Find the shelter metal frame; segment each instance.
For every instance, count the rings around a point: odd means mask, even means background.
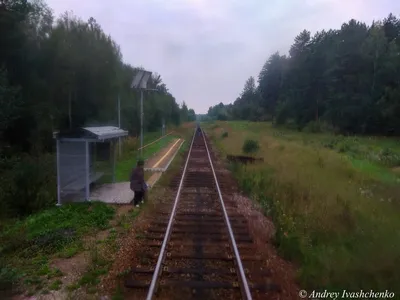
[[[83,188],[85,192],[85,201],[90,201],[90,184],[98,180],[104,174],[92,172],[93,167],[91,164],[94,154],[91,154],[91,144],[98,143],[110,142],[110,153],[112,153],[112,173],[113,181],[115,181],[115,176],[116,154],[115,148],[117,143],[120,138],[128,135],[128,132],[118,127],[110,126],[102,126],[98,127],[84,127],[69,131],[63,132],[55,132],[52,137],[56,139],[57,167],[57,206],[62,205],[62,196],[68,194],[81,191]]]

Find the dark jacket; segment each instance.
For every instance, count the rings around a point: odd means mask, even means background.
[[[137,167],[133,169],[130,176],[130,187],[132,191],[142,191],[146,189],[145,186],[144,175],[144,171],[143,167]]]

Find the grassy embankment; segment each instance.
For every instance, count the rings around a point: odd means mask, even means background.
[[[111,253],[115,253],[118,249],[117,239],[126,234],[132,222],[140,211],[136,210],[117,216],[115,207],[96,202],[89,203],[69,204],[59,208],[55,207],[41,211],[21,220],[3,220],[0,229],[0,298],[5,297],[16,291],[32,294],[45,294],[57,290],[64,290],[69,293],[83,288],[89,293],[96,293],[96,285],[99,281],[100,276],[106,273],[112,261]],[[123,146],[123,155],[119,161],[116,170],[118,180],[126,181],[132,166],[136,163],[138,142],[133,139],[128,139]],[[64,260],[68,264],[68,260],[72,259],[81,253],[86,253],[84,262],[78,262],[85,265],[83,274],[67,284],[61,279],[66,275],[52,263],[57,260]],[[175,137],[171,135],[143,149],[144,158],[149,157],[166,146]],[[145,145],[160,137],[158,133],[149,133],[144,140]]]
[[[109,228],[109,221],[114,215],[115,209],[104,204],[93,202],[95,203],[72,204],[65,205],[59,208],[54,207],[32,215],[23,220],[10,223],[3,227],[0,236],[0,295],[11,290],[26,291],[30,294],[41,293],[45,294],[52,290],[59,290],[62,283],[60,278],[66,275],[59,269],[51,266],[52,259],[63,258],[70,258],[82,251],[90,250],[84,242],[85,235],[90,234]]]
[[[400,292],[400,220],[399,216],[400,202],[400,140],[386,138],[333,136],[329,134],[319,134],[303,133],[275,128],[267,123],[233,122],[218,122],[206,125],[217,146],[223,153],[240,155],[244,140],[250,138],[258,141],[261,149],[257,155],[264,158],[264,163],[245,167],[235,166],[234,172],[242,188],[254,200],[259,202],[267,215],[271,216],[277,229],[276,243],[283,256],[299,264],[299,278],[302,288],[319,288],[357,290],[386,290]]]

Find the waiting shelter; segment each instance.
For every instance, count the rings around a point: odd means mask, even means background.
[[[65,202],[90,200],[90,188],[91,184],[97,182],[104,183],[115,182],[115,171],[117,147],[118,140],[122,137],[127,136],[128,132],[113,126],[102,126],[98,127],[84,127],[66,131],[55,132],[52,136],[56,139],[57,163],[57,194],[58,201],[57,206]]]

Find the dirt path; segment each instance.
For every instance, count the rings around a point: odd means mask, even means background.
[[[168,146],[164,148],[155,155],[149,159],[145,162],[145,169],[150,168],[165,168],[171,159],[175,154],[182,144],[184,140],[182,139],[175,139],[170,142]]]

